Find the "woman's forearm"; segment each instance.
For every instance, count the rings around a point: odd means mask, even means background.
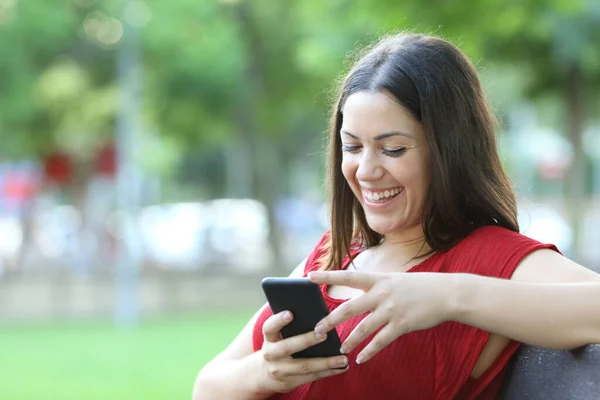
[[[580,283],[535,283],[511,281],[466,274],[455,274],[457,293],[451,312],[453,320],[519,341],[542,347],[556,349],[569,349],[590,343],[600,343],[600,282]]]
[[[274,394],[266,391],[261,386],[260,352],[256,352],[239,360],[216,359],[207,364],[199,373],[194,386],[193,400],[235,399],[246,400],[254,400],[265,399]]]

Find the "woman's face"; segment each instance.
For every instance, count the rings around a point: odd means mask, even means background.
[[[343,124],[340,132],[343,150],[342,171],[353,192],[363,207],[368,225],[373,230],[387,237],[391,235],[409,239],[415,234],[422,235],[423,206],[429,183],[428,174],[428,152],[422,125],[411,117],[401,105],[385,92],[370,92],[362,91],[349,95],[343,107]]]

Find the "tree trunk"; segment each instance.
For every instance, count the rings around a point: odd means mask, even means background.
[[[274,208],[283,177],[276,152],[271,143],[263,139],[264,133],[259,132],[259,125],[257,119],[260,104],[264,91],[264,83],[266,73],[264,63],[266,58],[258,28],[251,12],[251,5],[247,2],[241,2],[235,6],[235,16],[240,25],[245,45],[247,62],[243,78],[243,87],[240,91],[240,98],[238,120],[239,131],[243,136],[238,143],[250,152],[244,154],[252,160],[251,165],[243,165],[243,161],[239,161],[238,168],[244,168],[245,173],[255,173],[247,178],[253,182],[252,191],[252,196],[263,203],[267,207],[270,227],[269,242],[274,253],[274,259],[271,266],[277,273],[284,271],[281,259],[279,237]]]
[[[236,123],[236,139],[234,145],[223,149],[226,165],[226,197],[233,198],[252,198],[255,192],[254,171],[255,162],[253,148],[253,138],[255,134],[253,126],[253,118],[248,111],[243,108],[248,106],[241,98],[235,119]]]
[[[566,77],[565,98],[568,122],[568,132],[570,141],[573,147],[573,161],[567,175],[566,192],[567,209],[569,210],[569,217],[573,232],[573,236],[572,257],[576,260],[581,258],[580,242],[581,234],[581,222],[586,209],[585,205],[585,184],[586,180],[585,157],[582,146],[582,134],[585,109],[584,80],[583,73],[579,65],[573,64],[567,71]]]
[[[291,269],[284,265],[281,241],[282,233],[276,217],[275,209],[277,201],[283,190],[283,183],[285,179],[285,163],[282,159],[281,154],[277,152],[277,147],[267,140],[263,139],[261,144],[257,148],[256,158],[261,161],[257,165],[257,180],[259,183],[259,198],[266,206],[268,210],[269,225],[270,227],[269,242],[273,251],[274,260],[272,266],[274,273],[287,275]]]

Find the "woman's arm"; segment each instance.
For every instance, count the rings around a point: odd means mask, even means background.
[[[546,348],[567,349],[590,343],[600,343],[600,276],[550,250],[537,250],[522,260],[510,281],[469,274],[423,273],[383,273],[351,271],[310,272],[309,277],[314,283],[347,286],[363,290],[365,294],[344,303],[322,320],[315,328],[315,332],[327,332],[342,322],[358,315],[369,313],[346,339],[342,345],[344,352],[349,352],[372,334],[378,331],[357,357],[357,364],[368,360],[399,336],[413,331],[427,329],[446,321],[457,321],[493,333],[472,375],[477,376],[489,366],[506,345],[509,338]]]
[[[510,281],[467,274],[456,274],[456,294],[451,311],[450,319],[466,324],[509,338],[526,343],[552,349],[570,349],[590,343],[600,343],[600,275],[577,264],[550,250],[538,250],[522,260]]]
[[[259,316],[267,305],[266,303],[253,317],[228,347],[200,370],[194,386],[193,400],[224,399],[243,399],[247,400],[264,399],[272,395],[272,392],[266,392],[261,386],[261,352],[253,352],[252,336],[255,323]],[[302,277],[306,262],[306,258],[291,272],[290,277]]]
[[[232,399],[240,399],[255,400],[268,398],[272,393],[265,392],[260,388],[261,375],[261,367],[260,352],[253,353],[252,344],[252,334],[254,325],[265,304],[248,323],[232,343],[220,354],[201,369],[195,382],[193,396],[193,400]]]
[[[280,392],[288,392],[297,387],[316,380],[343,373],[348,369],[348,359],[344,356],[320,357],[305,359],[293,359],[293,354],[324,341],[328,336],[310,332],[283,339],[280,330],[293,320],[293,315],[289,311],[278,313],[267,318],[262,327],[264,342],[260,350],[253,353],[252,337],[254,326],[264,308],[264,306],[252,319],[229,347],[200,371],[195,384],[193,396],[195,400],[220,399],[263,399]],[[292,272],[291,277],[301,277],[305,268],[306,259]]]

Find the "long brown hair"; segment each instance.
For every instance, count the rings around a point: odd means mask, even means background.
[[[515,197],[499,157],[495,137],[496,121],[487,103],[475,68],[468,58],[455,46],[441,38],[417,34],[403,33],[383,38],[358,59],[344,79],[337,99],[331,113],[328,148],[327,185],[331,227],[331,237],[322,264],[323,269],[340,269],[344,255],[350,255],[350,247],[354,242],[369,247],[380,243],[382,236],[368,227],[362,207],[341,172],[342,148],[340,133],[343,120],[342,110],[347,97],[359,91],[387,91],[423,126],[430,156],[429,174],[430,184],[424,205],[423,228],[427,244],[435,251],[447,250],[477,228],[488,225],[498,225],[519,232]]]

